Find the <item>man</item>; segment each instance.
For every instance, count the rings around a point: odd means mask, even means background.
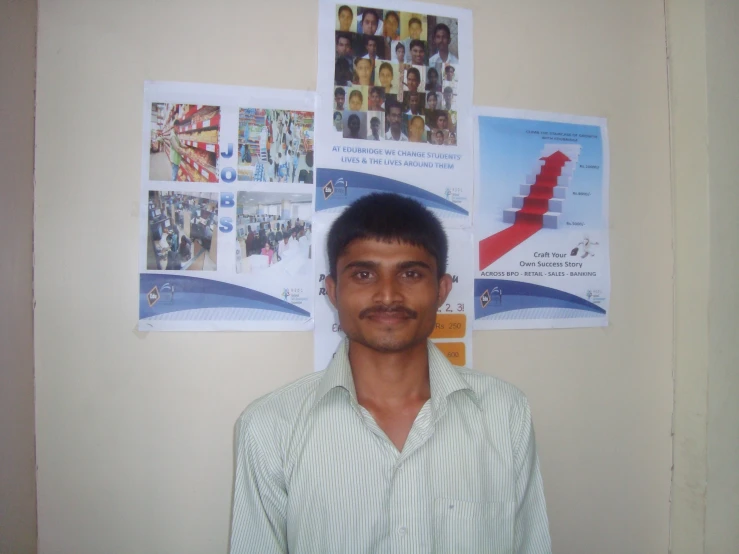
[[[412,65],[422,66],[425,65],[425,46],[423,41],[417,39],[411,41],[410,45],[411,57],[411,61]]]
[[[420,84],[421,78],[420,73],[418,69],[414,67],[409,67],[406,72],[406,82],[405,82],[407,90],[411,92],[417,92]]]
[[[283,239],[278,244],[278,260],[282,260],[284,254],[289,248],[289,242],[290,236],[286,231],[283,235]]]
[[[346,5],[342,5],[338,11],[338,17],[339,21],[340,31],[348,32],[351,31],[351,27],[353,20],[353,12],[351,8]]]
[[[425,129],[425,123],[423,117],[417,115],[412,117],[409,122],[408,127],[408,136],[409,142],[423,142],[423,133]]]
[[[431,92],[427,94],[426,101],[426,109],[432,111],[437,109],[438,96],[436,92]]]
[[[372,87],[369,92],[368,101],[368,111],[384,111],[384,87]]]
[[[348,129],[350,133],[343,135],[348,138],[360,139],[359,133],[361,124],[358,114],[351,114],[348,119],[347,124]]]
[[[433,67],[429,67],[427,71],[426,78],[426,90],[432,92],[437,92],[441,90],[441,86],[439,82],[439,75],[437,69]]]
[[[429,65],[434,65],[438,63],[445,64],[451,63],[454,64],[460,63],[457,57],[449,51],[449,47],[451,39],[451,33],[449,27],[442,23],[437,24],[432,35],[433,39],[433,43],[437,49],[437,53],[432,56],[429,61]]]
[[[374,67],[375,62],[377,55],[377,44],[378,38],[373,36],[368,36],[365,40],[365,48],[367,53],[362,57],[371,61]]]
[[[395,62],[401,64],[405,64],[406,47],[402,42],[398,42],[395,48],[396,58]]]
[[[325,288],[346,336],[325,371],[313,373],[252,403],[239,418],[235,431],[236,455],[230,554],[332,554],[384,552],[456,554],[508,553],[525,554],[551,554],[544,496],[529,405],[522,392],[492,376],[452,365],[428,338],[436,326],[436,315],[452,288],[452,277],[445,271],[449,242],[438,219],[418,202],[395,194],[372,194],[350,205],[332,224],[327,241],[329,269]]]
[[[445,87],[443,92],[444,104],[443,109],[449,111],[453,109],[453,101],[454,91],[452,87]]]
[[[174,123],[170,131],[169,140],[170,146],[169,157],[172,170],[171,175],[171,181],[177,181],[178,174],[181,161],[181,156],[179,151],[182,147],[175,131],[175,126]]]
[[[452,84],[455,80],[455,67],[451,65],[447,65],[444,69],[445,76],[444,81],[444,86],[447,86],[447,83]]]
[[[381,139],[379,134],[381,122],[380,123],[380,118],[375,116],[371,118],[370,123],[370,127],[371,131],[366,138],[369,140],[373,140],[378,141]]]
[[[367,35],[375,35],[378,29],[379,18],[378,14],[376,10],[369,8],[363,10],[361,21],[361,33]]]
[[[335,102],[334,109],[338,111],[344,111],[345,99],[346,93],[344,88],[340,87],[335,88],[334,96]]]
[[[449,120],[447,112],[442,111],[437,113],[436,120],[436,128],[442,130],[448,130],[448,126]]]
[[[408,141],[408,137],[402,133],[402,109],[400,104],[396,103],[391,103],[385,102],[388,106],[386,115],[389,127],[389,128],[385,135],[385,139],[404,142]]]
[[[333,116],[333,120],[334,126],[336,131],[341,132],[343,129],[343,117],[341,112],[339,111],[335,111]]]
[[[350,61],[353,56],[353,50],[350,33],[336,32],[336,59],[345,58]]]
[[[421,101],[421,94],[417,92],[412,92],[408,94],[408,109],[405,113],[405,115],[420,115],[422,102]]]
[[[433,144],[438,145],[443,145],[444,143],[444,131],[440,129],[438,129],[433,133],[434,140]]]

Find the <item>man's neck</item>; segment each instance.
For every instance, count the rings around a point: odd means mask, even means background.
[[[401,134],[401,132],[399,128],[397,130],[391,127],[391,134],[394,139],[397,140],[400,138]]]
[[[439,49],[438,52],[440,59],[444,62],[448,61],[449,53],[448,49],[445,51],[441,51],[443,50]]]
[[[405,405],[409,402],[424,402],[430,398],[430,386],[427,343],[423,341],[406,351],[395,353],[379,352],[353,341],[349,345],[349,359],[358,400],[363,405],[367,403],[377,406],[385,406],[389,407]]]

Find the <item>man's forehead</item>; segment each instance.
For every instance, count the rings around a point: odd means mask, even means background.
[[[435,264],[435,257],[423,246],[399,239],[358,238],[350,242],[339,255],[337,260],[340,265],[348,264],[359,260],[377,263],[387,263],[393,265],[410,261],[420,261]]]

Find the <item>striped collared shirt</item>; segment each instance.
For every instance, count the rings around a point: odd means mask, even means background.
[[[397,450],[366,409],[358,404],[345,340],[325,371],[309,375],[253,402],[238,419],[236,433],[236,458],[230,554],[333,554],[374,553],[421,554],[493,553],[542,554],[551,552],[547,516],[528,400],[518,389],[491,376],[451,365],[431,342],[428,347],[431,396],[419,412],[401,452]]]

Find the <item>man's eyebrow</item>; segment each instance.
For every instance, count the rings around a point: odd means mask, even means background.
[[[423,268],[431,271],[432,267],[428,263],[418,260],[419,261],[413,260],[409,261],[405,261],[400,263],[396,266],[398,270],[405,270],[415,268]]]
[[[341,269],[343,273],[349,270],[356,269],[376,269],[379,264],[375,262],[358,260],[359,261],[354,261],[349,263]]]

